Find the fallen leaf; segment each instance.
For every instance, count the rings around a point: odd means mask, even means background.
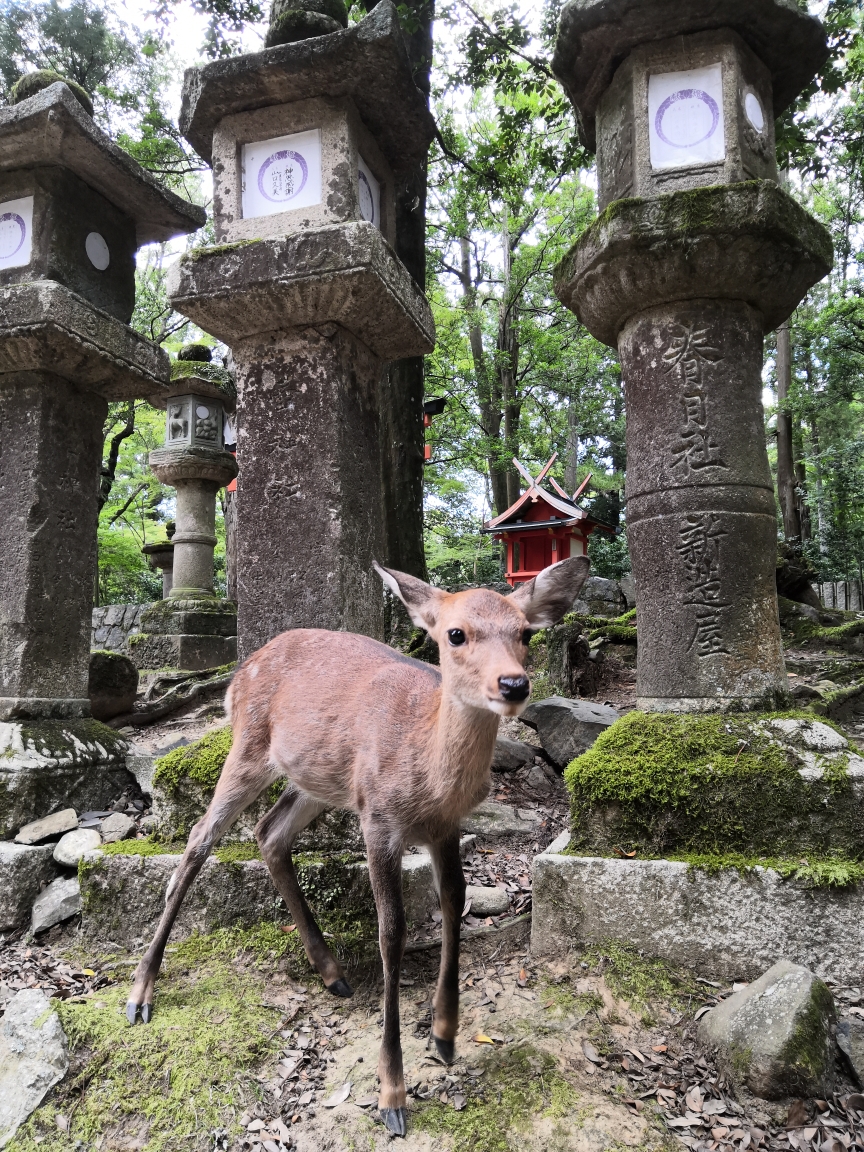
[[[351,1082],[346,1082],[322,1103],[324,1108],[333,1108],[344,1102],[350,1094],[351,1086]]]
[[[617,846],[612,849],[619,858],[632,858],[636,856],[636,851],[627,852]]]
[[[787,1127],[792,1128],[802,1127],[806,1122],[808,1118],[806,1105],[803,1100],[797,1099],[792,1102],[789,1109],[786,1122]]]
[[[699,1088],[695,1085],[687,1093],[685,1099],[685,1104],[688,1109],[695,1113],[701,1113],[703,1105],[703,1097]]]
[[[355,1101],[356,1106],[363,1108],[367,1108],[377,1104],[378,1099],[376,1095],[370,1095],[360,1099],[360,1100]]]
[[[625,1050],[635,1056],[641,1063],[645,1064],[645,1058],[641,1052],[637,1049],[633,1048],[629,1048]]]
[[[296,924],[291,924],[289,925],[282,925],[281,929],[283,933],[290,933],[296,930]]]
[[[527,986],[528,979],[529,979],[527,971],[523,968],[521,968],[518,976],[517,981],[518,986],[523,988]]]
[[[473,1039],[475,1043],[494,1044],[494,1041],[488,1036],[479,1032]]]
[[[651,1050],[657,1053],[664,1053],[668,1051],[668,1046],[664,1044],[660,1044],[652,1046]]]
[[[267,1139],[269,1140],[264,1140],[263,1145],[265,1152],[280,1152],[279,1145],[275,1141]]]
[[[706,1005],[702,1007],[695,1013],[694,1020],[698,1020],[712,1009],[713,1005]]]
[[[304,1093],[298,1098],[298,1106],[305,1106],[311,1103],[314,1098],[314,1092],[310,1090]]]
[[[704,1101],[701,1110],[703,1115],[718,1115],[723,1113],[726,1107],[724,1099],[709,1099]]]
[[[547,1009],[553,1006],[555,1003],[554,999],[550,999],[542,1005],[542,1009]]]
[[[853,1093],[844,1101],[844,1106],[847,1110],[852,1109],[864,1112],[864,1094],[857,1093]]]
[[[247,1126],[247,1131],[252,1132],[262,1131],[266,1126],[261,1119],[255,1118]]]
[[[701,1126],[701,1121],[697,1118],[692,1119],[684,1117],[676,1117],[671,1119],[667,1118],[666,1121],[668,1127],[675,1128],[684,1128],[693,1126],[694,1122],[697,1126]]]
[[[466,1105],[466,1097],[462,1094],[456,1093],[452,1099],[452,1104],[455,1110],[460,1111],[464,1109]]]
[[[585,1056],[591,1063],[596,1064],[602,1063],[602,1058],[599,1054],[596,1049],[588,1040],[582,1040],[582,1051]]]
[[[64,1132],[69,1132],[70,1126],[70,1122],[67,1117],[58,1113],[55,1116],[55,1123],[58,1129]]]

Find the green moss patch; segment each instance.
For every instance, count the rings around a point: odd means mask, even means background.
[[[457,1112],[452,1106],[435,1101],[412,1115],[414,1127],[443,1141],[455,1152],[469,1149],[473,1152],[518,1152],[523,1146],[523,1134],[531,1128],[532,1122],[541,1117],[562,1121],[569,1119],[581,1126],[582,1119],[578,1111],[578,1093],[562,1073],[554,1057],[527,1044],[515,1044],[489,1053],[481,1063],[484,1073],[480,1093],[469,1100],[463,1110]]]
[[[144,856],[150,856],[180,854],[185,850],[185,841],[164,842],[154,838],[147,837],[139,839],[130,839],[102,845],[99,851],[109,856],[129,855]],[[79,873],[81,865],[82,861],[79,865]]]
[[[279,1038],[272,1039],[281,1014],[263,1006],[264,980],[253,967],[237,970],[229,961],[230,950],[213,947],[192,952],[182,946],[166,959],[160,979],[154,1016],[150,1025],[131,1027],[125,1019],[126,984],[101,991],[83,1003],[55,1002],[73,1057],[72,1073],[52,1093],[50,1102],[37,1109],[9,1145],[10,1152],[63,1152],[79,1141],[87,1146],[136,1147],[149,1152],[175,1152],[178,1148],[198,1146],[202,1133],[221,1128],[239,1135],[238,1119],[245,1107],[256,1099],[259,1089],[251,1071],[278,1049]],[[70,1118],[70,1133],[59,1131],[54,1118],[58,1113]],[[234,940],[234,954],[246,944],[239,937]]]
[[[233,734],[230,725],[206,734],[191,744],[174,750],[156,761],[153,783],[172,795],[176,795],[184,781],[190,781],[212,792],[218,780],[232,744]]]
[[[852,861],[864,860],[864,798],[845,772],[845,755],[819,758],[827,769],[820,778],[803,778],[799,770],[806,761],[792,749],[776,742],[768,720],[783,718],[814,720],[803,713],[720,715],[685,715],[631,712],[604,732],[589,751],[571,763],[564,774],[571,795],[572,827],[571,851],[577,854],[609,855],[635,851],[641,856],[669,856],[676,853],[721,854],[736,852],[748,857],[796,857],[809,852],[821,857],[838,852]]]
[[[634,947],[617,940],[605,940],[589,950],[582,958],[582,962],[601,973],[611,991],[635,1010],[641,1013],[646,1026],[652,1026],[655,1021],[655,1011],[660,1005],[682,1011],[686,1009],[694,996],[700,995],[700,989],[694,977],[688,971],[676,969],[665,961],[644,956]]]
[[[864,863],[847,857],[841,853],[827,856],[817,856],[811,855],[806,858],[781,858],[764,856],[756,857],[730,852],[726,853],[672,853],[666,858],[687,863],[693,871],[702,871],[712,875],[727,869],[733,869],[744,875],[751,874],[759,867],[773,870],[785,879],[796,881],[806,887],[843,889],[853,887],[864,881]]]

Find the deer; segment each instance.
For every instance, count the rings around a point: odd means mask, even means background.
[[[169,935],[185,894],[210,853],[241,812],[280,777],[287,781],[280,797],[254,828],[260,853],[292,917],[308,959],[331,994],[347,998],[353,994],[342,965],[332,953],[300,889],[291,854],[294,838],[326,809],[349,809],[358,816],[365,842],[370,880],[377,913],[384,984],[383,1028],[378,1065],[380,1119],[394,1136],[407,1134],[407,1103],[400,1035],[399,998],[400,972],[407,931],[402,895],[401,856],[406,845],[425,846],[430,853],[442,917],[441,960],[433,1002],[431,1039],[445,1064],[454,1062],[459,1009],[459,947],[466,886],[460,856],[460,822],[488,795],[499,717],[517,716],[526,706],[531,686],[525,668],[532,632],[555,624],[569,611],[589,572],[589,559],[577,556],[554,564],[506,596],[485,587],[449,593],[410,575],[374,565],[383,582],[404,605],[414,625],[425,628],[438,645],[440,666],[421,662],[367,636],[316,629],[297,629],[280,634],[245,660],[235,674],[225,702],[233,728],[233,742],[206,813],[192,829],[182,860],[169,882],[164,911],[153,938],[135,971],[127,1006],[129,1023],[151,1021],[155,983]]]

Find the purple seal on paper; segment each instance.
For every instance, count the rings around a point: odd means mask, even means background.
[[[17,254],[22,247],[26,238],[26,224],[21,216],[13,212],[7,212],[0,215],[0,259],[7,259]]]
[[[374,198],[371,186],[364,172],[361,169],[358,173],[359,179],[359,202],[361,215],[365,221],[375,223]]]
[[[657,111],[655,118],[655,129],[658,136],[664,143],[675,148],[691,148],[703,142],[711,137],[718,127],[720,114],[716,101],[705,91],[698,89],[681,89],[668,97],[664,100]],[[711,124],[707,131],[699,138],[681,143],[669,139],[663,130],[663,118],[673,105],[684,100],[696,100],[701,102],[709,112],[711,116]]]
[[[301,153],[291,150],[280,150],[270,156],[264,161],[259,170],[257,180],[258,189],[262,196],[269,201],[278,203],[287,201],[298,195],[304,189],[308,176],[308,165]]]

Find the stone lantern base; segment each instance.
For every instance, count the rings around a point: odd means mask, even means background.
[[[50,719],[23,719],[0,723],[0,840],[12,838],[23,825],[63,808],[73,808],[78,812],[101,808],[118,797],[133,780],[126,766],[127,743],[116,731],[93,719],[79,718],[72,720]]]
[[[130,657],[139,669],[176,668],[191,671],[198,671],[222,666],[237,660],[237,608],[232,601],[213,598],[197,600],[170,599],[156,602],[142,613],[140,624],[141,632],[130,635],[128,643]]]

